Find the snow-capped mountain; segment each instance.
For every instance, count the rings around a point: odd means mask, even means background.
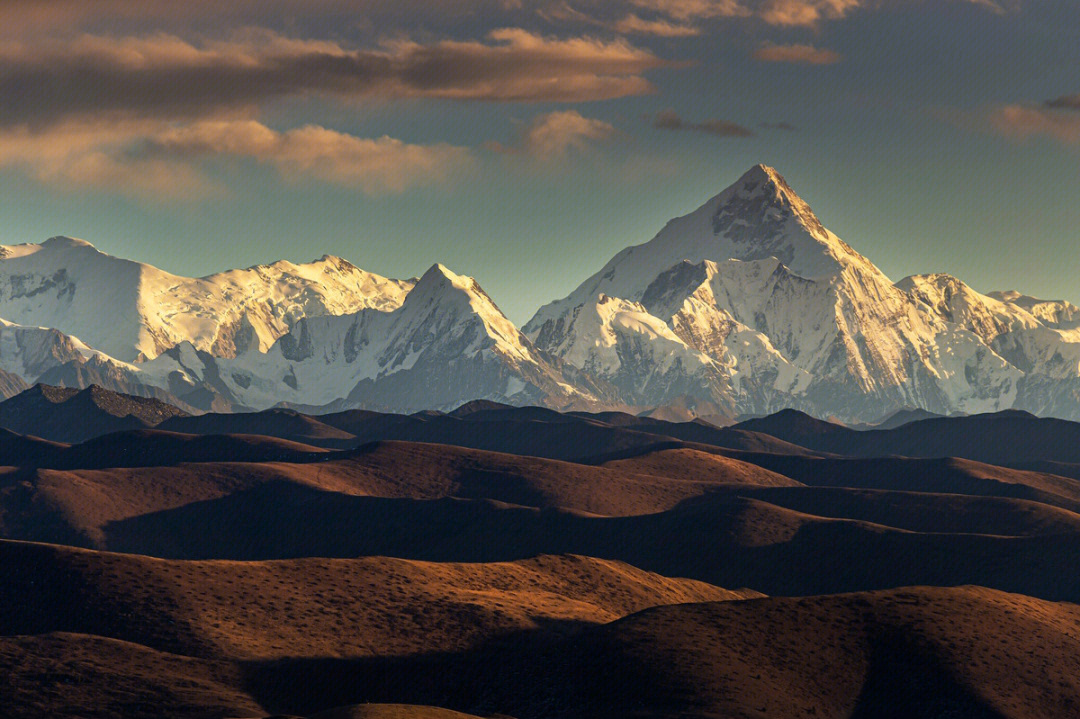
[[[735,406],[731,398],[731,374],[728,367],[696,348],[688,345],[663,321],[649,313],[642,304],[601,294],[568,314],[564,331],[557,338],[545,336],[542,341],[549,341],[548,351],[572,366],[580,368],[584,375],[595,377],[611,385],[623,399],[630,398],[632,404],[668,405],[685,398],[713,403],[710,413],[734,416]]]
[[[562,362],[541,355],[504,315],[474,279],[459,275],[436,263],[416,283],[399,308],[388,310],[369,308],[350,314],[302,318],[265,353],[253,347],[232,358],[217,357],[186,342],[139,366],[142,374],[182,398],[205,390],[241,406],[260,409],[278,405],[365,407],[403,411],[454,408],[469,398],[564,407],[594,403],[602,399],[602,390]]]
[[[148,376],[141,366],[122,362],[87,345],[78,339],[51,328],[19,326],[0,318],[0,398],[8,398],[35,384],[75,388],[95,386],[131,395],[163,399],[188,409],[210,409],[212,405],[188,405],[182,398],[172,395],[160,378]],[[226,408],[229,404],[218,402],[218,408]]]
[[[651,242],[622,251],[566,298],[543,307],[523,330],[541,347],[584,369],[591,363],[587,352],[568,353],[566,348],[579,346],[572,318],[601,294],[640,304],[650,315],[670,327],[684,343],[728,367],[737,410],[749,414],[793,406],[820,415],[865,422],[902,407],[920,407],[936,412],[997,410],[1013,405],[1021,372],[992,351],[979,336],[929,310],[826,228],[776,171],[759,165],[690,215],[670,221]],[[628,404],[653,404],[654,396],[622,397]]]
[[[1043,301],[1013,292],[998,292],[983,296],[956,278],[945,274],[906,277],[897,284],[942,318],[974,332],[999,355],[1022,373],[1014,406],[1038,414],[1080,418],[1080,309],[1066,302]]]
[[[183,341],[219,356],[228,357],[249,348],[267,349],[301,317],[354,312],[367,307],[391,309],[400,305],[413,281],[391,280],[359,269],[339,258],[328,256],[310,264],[296,265],[285,261],[198,278],[181,277],[138,262],[113,257],[97,250],[88,242],[66,237],[54,237],[40,244],[0,246],[0,316],[15,324],[54,328],[120,360],[129,362],[152,358]]]
[[[262,409],[280,404],[309,408],[448,409],[475,398],[565,408],[646,409],[675,406],[691,414],[732,417],[772,412],[789,407],[850,422],[872,422],[902,409],[947,414],[1019,409],[1080,420],[1080,307],[1009,292],[981,294],[948,274],[913,276],[896,283],[829,230],[775,170],[759,165],[689,215],[670,221],[650,242],[623,250],[568,296],[545,306],[519,331],[474,280],[436,264],[416,280],[389,280],[329,256],[303,266],[280,262],[193,279],[101,253],[87,243],[67,238],[0,248],[0,395],[6,396],[36,382],[78,387],[97,384],[122,392],[166,399],[189,411]]]

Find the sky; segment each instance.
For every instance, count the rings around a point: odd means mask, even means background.
[[[564,296],[623,247],[648,241],[670,218],[690,212],[758,162],[776,167],[825,224],[895,280],[914,273],[949,272],[981,291],[1005,289],[1080,302],[1080,3],[1070,0],[241,0],[231,2],[140,0],[3,0],[0,11],[0,243],[37,242],[61,234],[85,238],[103,251],[190,276],[284,259],[301,262],[332,254],[392,278],[418,276],[436,261],[476,278],[512,320],[521,325],[545,302]]]

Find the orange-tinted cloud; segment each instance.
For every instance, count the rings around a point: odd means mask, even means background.
[[[940,0],[625,0],[641,9],[687,23],[691,21],[724,18],[756,18],[771,25],[797,27],[813,27],[823,22],[842,19],[858,9],[872,9],[904,5],[919,5]],[[998,0],[952,0],[980,6],[997,14],[1006,10]],[[623,2],[606,2],[600,1],[602,5],[622,5]],[[1012,4],[1019,0],[1007,0]]]
[[[1009,105],[993,111],[989,117],[989,125],[995,132],[1017,140],[1025,140],[1035,137],[1046,137],[1065,144],[1076,145],[1080,144],[1080,114],[1041,107],[1018,105]]]
[[[606,140],[617,134],[616,129],[609,123],[593,118],[585,117],[573,110],[546,113],[535,117],[523,131],[520,140],[514,145],[503,145],[499,143],[488,143],[488,149],[507,154],[523,154],[544,162],[560,161],[573,151],[582,152],[595,142]]]
[[[363,138],[314,125],[278,132],[254,120],[241,121],[203,121],[186,127],[164,131],[149,140],[151,157],[160,154],[177,158],[222,157],[248,158],[271,166],[288,179],[313,179],[355,188],[367,194],[402,191],[414,185],[441,182],[470,164],[471,156],[466,149],[446,144],[424,145],[409,144],[391,137]]]
[[[624,34],[652,35],[659,37],[688,37],[700,34],[700,29],[690,25],[661,19],[653,19],[649,20],[643,19],[636,14],[630,13],[612,24],[612,30]]]
[[[351,27],[371,24],[393,32],[400,22],[420,17],[427,21],[440,22],[470,14],[480,17],[498,17],[511,16],[522,9],[522,3],[514,0],[343,0],[170,0],[4,0],[0,36],[21,37],[41,33],[70,35],[88,31],[122,28],[130,30],[153,28],[216,30],[223,27],[266,26],[303,26],[309,22],[321,20],[347,24]]]
[[[249,160],[270,167],[287,180],[313,180],[349,187],[366,194],[400,192],[417,185],[442,182],[472,166],[472,155],[467,149],[446,144],[414,145],[389,137],[363,138],[313,125],[279,132],[252,120],[202,120],[180,127],[156,121],[121,122],[113,126],[100,123],[69,122],[34,133],[23,127],[0,131],[0,167],[21,167],[40,182],[65,188],[102,190],[164,201],[198,199],[223,190],[203,169],[203,160]]]
[[[329,41],[293,40],[268,32],[251,33],[233,41],[195,44],[171,35],[117,39],[86,35],[72,41],[10,42],[0,44],[0,95],[7,100],[0,106],[0,125],[26,124],[37,126],[73,117],[118,116],[191,118],[246,111],[269,99],[313,94],[349,99],[369,97],[422,97],[466,100],[571,102],[606,99],[649,93],[655,88],[641,73],[672,64],[625,41],[586,38],[554,39],[511,28],[489,32],[487,41],[394,42],[374,50],[351,50]]]

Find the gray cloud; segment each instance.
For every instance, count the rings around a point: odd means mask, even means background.
[[[686,131],[702,133],[722,137],[737,137],[742,138],[754,136],[754,132],[746,127],[732,122],[715,119],[708,119],[701,122],[686,122],[674,109],[666,109],[656,114],[653,121],[653,128],[669,131]]]
[[[768,62],[820,65],[837,63],[842,59],[841,55],[834,51],[817,47],[807,44],[799,44],[779,45],[768,43],[761,46],[754,52],[753,57],[758,60]]]
[[[1058,109],[1076,110],[1080,110],[1080,94],[1062,96],[1045,102],[1046,107]]]
[[[6,100],[0,107],[0,125],[26,124],[37,126],[76,116],[142,116],[190,118],[232,113],[248,114],[261,102],[282,97],[318,94],[346,99],[423,97],[466,100],[578,102],[652,93],[655,88],[641,73],[673,64],[622,40],[607,41],[588,38],[552,39],[517,29],[492,30],[486,41],[443,41],[427,44],[398,40],[374,50],[349,50],[333,42],[289,39],[269,32],[252,33],[237,40],[196,45],[170,35],[120,39],[86,36],[70,41],[0,44],[0,95]]]
[[[816,27],[826,22],[842,20],[858,10],[877,10],[899,7],[927,5],[944,0],[575,0],[571,6],[568,0],[560,1],[541,10],[549,19],[597,25],[619,30],[620,24],[627,33],[635,32],[671,36],[681,36],[701,33],[701,25],[709,21],[740,19],[754,20],[778,27]],[[975,5],[998,15],[1015,8],[1021,0],[947,0],[951,2]],[[628,6],[634,10],[629,15],[626,11]]]
[[[143,0],[3,0],[4,21],[0,28],[0,36],[23,38],[38,33],[71,35],[83,32],[140,32],[149,29],[169,28],[173,31],[193,31],[218,33],[222,27],[287,27],[301,31],[327,29],[337,32],[376,26],[387,32],[434,23],[438,26],[452,25],[461,20],[475,25],[478,19],[499,18],[500,22],[527,15],[522,3],[514,0],[324,0]]]

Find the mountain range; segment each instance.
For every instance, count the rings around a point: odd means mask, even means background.
[[[304,265],[281,262],[192,279],[103,253],[84,241],[59,236],[38,244],[0,246],[0,397],[11,397],[37,383],[72,388],[98,387],[164,401],[189,413],[246,411],[280,407],[320,413],[360,409],[407,413],[430,409],[448,410],[475,399],[568,410],[645,412],[659,408],[727,421],[789,408],[851,424],[876,422],[896,413],[973,414],[1019,408],[1043,416],[1080,420],[1080,307],[1009,292],[980,293],[947,274],[914,275],[895,282],[825,227],[777,171],[759,164],[692,213],[669,222],[650,242],[624,249],[565,298],[546,304],[519,330],[475,281],[436,263],[418,279],[390,280],[331,256]]]

